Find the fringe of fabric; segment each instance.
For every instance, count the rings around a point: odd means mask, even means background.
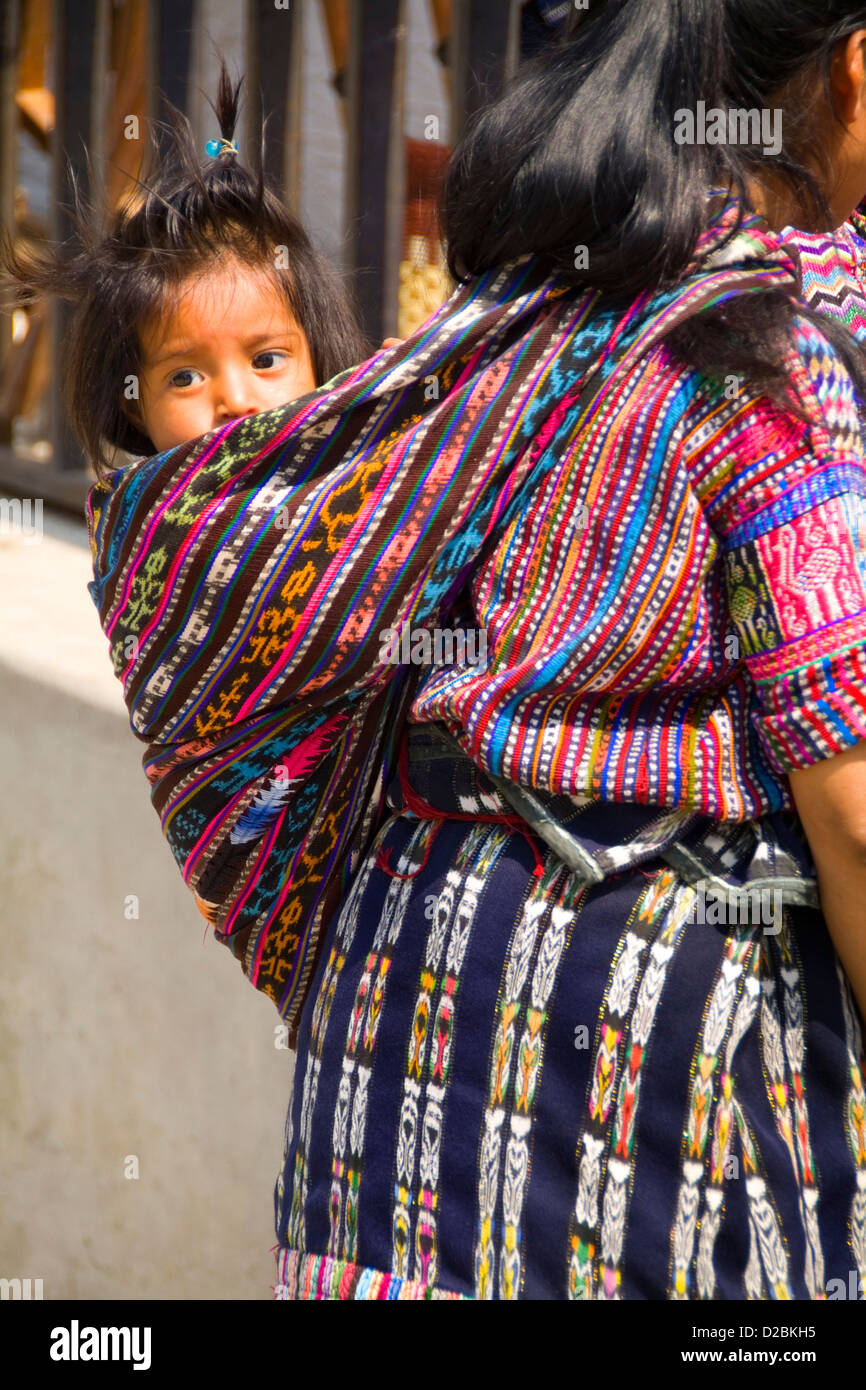
[[[287,1248],[280,1248],[277,1255],[277,1282],[273,1289],[276,1301],[348,1301],[407,1300],[472,1301],[469,1296],[438,1288],[433,1285],[408,1280],[343,1259],[311,1254]]]

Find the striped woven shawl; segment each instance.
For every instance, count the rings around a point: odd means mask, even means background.
[[[674,290],[619,306],[547,276],[535,258],[525,257],[469,282],[407,341],[344,373],[298,402],[252,417],[119,471],[90,492],[89,519],[95,578],[90,587],[123,689],[133,731],[147,744],[144,765],[165,835],[201,911],[294,1030],[310,979],[321,937],[374,833],[418,669],[381,661],[382,631],[443,623],[481,549],[502,535],[545,463],[544,446],[562,412],[584,394],[587,377],[606,385],[681,318],[729,296],[782,286],[796,293],[796,265],[776,240],[759,233],[752,220],[721,252],[706,255],[718,227],[707,236],[689,275]],[[593,430],[592,408],[581,417],[581,429]]]

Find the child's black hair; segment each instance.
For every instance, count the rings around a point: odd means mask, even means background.
[[[87,204],[74,183],[72,215],[77,234],[74,244],[20,250],[5,231],[0,259],[21,303],[47,293],[74,303],[64,360],[62,396],[71,424],[90,464],[100,477],[115,468],[115,449],[148,456],[156,450],[123,409],[124,381],[140,374],[142,358],[138,329],[151,316],[172,305],[183,280],[220,255],[231,254],[245,264],[268,271],[307,338],[317,386],[370,355],[373,349],[361,330],[352,298],[337,271],[316,251],[302,225],[267,184],[263,173],[252,174],[225,143],[213,159],[198,156],[189,120],[166,100],[169,123],[153,130],[149,166],[139,183],[139,190],[112,212],[93,197]],[[233,141],[243,78],[233,84],[223,61],[214,111],[224,142]]]

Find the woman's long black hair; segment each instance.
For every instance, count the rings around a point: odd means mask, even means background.
[[[70,245],[23,250],[5,233],[0,257],[8,283],[23,303],[45,293],[70,300],[74,306],[64,358],[62,393],[71,424],[93,469],[100,475],[112,470],[118,448],[134,454],[153,454],[154,446],[122,409],[124,381],[142,369],[138,328],[156,312],[170,307],[185,277],[227,254],[270,274],[308,340],[317,385],[369,356],[372,350],[360,327],[352,297],[335,269],[315,249],[301,223],[267,185],[262,173],[254,174],[226,146],[212,159],[198,152],[188,119],[167,101],[168,124],[154,127],[148,166],[136,196],[111,212],[97,195],[87,203],[75,186],[73,216],[77,235]],[[236,126],[241,82],[233,83],[223,62],[214,111],[221,136],[230,143]]]
[[[575,9],[561,39],[524,65],[503,98],[477,115],[452,157],[440,200],[440,222],[451,275],[459,282],[531,251],[571,283],[592,285],[618,297],[631,297],[679,278],[693,258],[699,236],[709,224],[708,190],[729,187],[746,203],[746,180],[760,175],[781,175],[796,196],[804,227],[832,225],[828,206],[808,164],[825,159],[815,134],[827,127],[830,63],[837,44],[866,23],[866,4],[859,0],[588,0],[587,9]],[[793,403],[780,355],[794,311],[804,312],[787,294],[772,291],[725,303],[674,330],[670,342],[687,361],[710,376],[742,374],[785,405]],[[709,108],[782,110],[782,147],[776,155],[765,155],[760,145],[678,144],[674,137],[678,111],[696,111],[699,100]],[[866,399],[866,357],[842,323],[808,312],[839,352],[862,398]]]

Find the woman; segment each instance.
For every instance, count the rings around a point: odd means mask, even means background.
[[[866,799],[866,467],[857,408],[866,380],[854,339],[801,301],[797,259],[775,229],[837,227],[866,193],[866,6],[842,0],[599,0],[472,130],[452,159],[443,207],[451,269],[466,284],[411,340],[282,412],[267,412],[94,493],[95,599],[112,638],[165,830],[189,883],[250,976],[299,1027],[296,1079],[276,1200],[279,1296],[291,1298],[824,1298],[866,1265],[866,1152],[861,1017],[866,1008]],[[706,112],[756,112],[754,144],[677,142],[701,101]],[[481,661],[431,655],[424,624],[484,634]],[[172,529],[164,504],[181,475],[205,501]],[[761,129],[761,113],[782,113],[778,153]],[[216,541],[242,535],[247,549],[216,557]],[[242,598],[223,602],[228,564]]]

